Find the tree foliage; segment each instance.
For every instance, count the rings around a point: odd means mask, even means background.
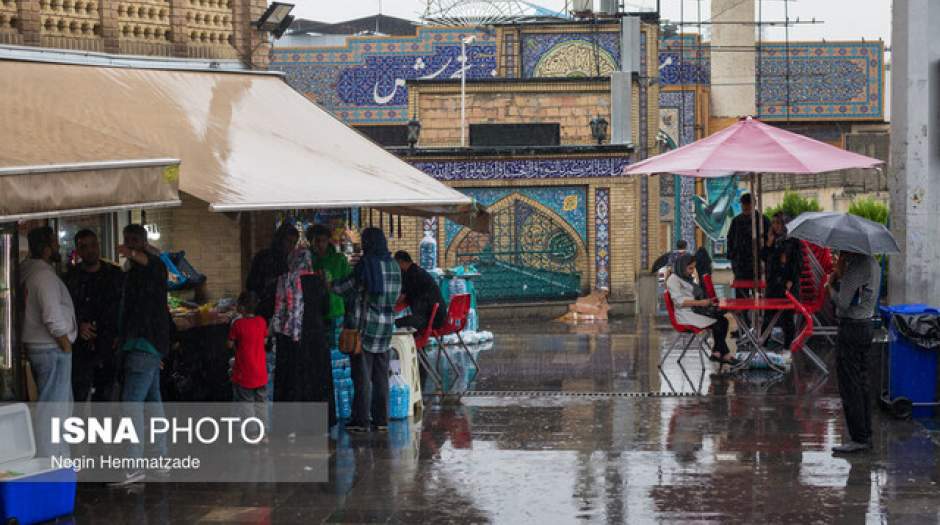
[[[823,211],[816,198],[805,198],[795,192],[786,191],[783,200],[780,205],[769,208],[765,210],[765,214],[771,219],[777,212],[783,212],[791,218],[795,218],[804,212],[814,212]]]
[[[887,205],[875,199],[868,197],[864,197],[854,201],[849,208],[848,213],[854,215],[859,216],[884,225],[887,225],[889,214],[889,209]]]

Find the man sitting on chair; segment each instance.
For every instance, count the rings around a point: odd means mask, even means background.
[[[423,331],[428,325],[429,318],[435,304],[439,305],[432,327],[436,329],[441,328],[446,322],[446,307],[439,287],[433,278],[426,270],[415,264],[409,253],[405,251],[399,251],[393,255],[402,272],[402,294],[411,311],[411,314],[396,320],[395,324],[397,328],[408,327],[413,328],[419,332]]]

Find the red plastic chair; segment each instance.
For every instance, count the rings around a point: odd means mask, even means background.
[[[717,298],[717,294],[714,286],[711,274],[706,274],[702,276],[702,285],[706,294],[710,298]]]
[[[825,284],[831,274],[833,267],[831,252],[827,249],[802,240],[801,244],[803,266],[800,281],[800,303],[807,311],[815,326],[812,336],[819,336],[827,338],[831,343],[837,332],[837,327],[833,319],[825,319],[824,308],[828,298],[825,289]]]
[[[804,321],[802,329],[791,345],[790,349],[792,354],[803,352],[824,374],[828,375],[829,371],[823,362],[806,344],[807,340],[813,336],[814,326],[813,317],[808,309],[793,296],[790,292],[786,292],[786,296],[795,306],[797,311],[802,317]]]
[[[444,336],[452,334],[456,335],[460,344],[472,363],[475,369],[479,370],[479,365],[462,338],[461,333],[467,326],[467,321],[471,305],[471,296],[468,294],[458,294],[451,297],[450,303],[448,309],[446,322],[441,328],[433,330],[433,335],[438,341],[441,352],[455,370],[459,370],[446,352],[443,340]]]
[[[446,393],[443,379],[434,367],[432,366],[425,349],[430,340],[433,335],[433,323],[440,305],[436,303],[432,309],[427,327],[423,330],[414,334],[415,344],[420,365],[425,369],[437,386],[440,393]]]
[[[440,305],[435,303],[430,314],[427,326],[423,331],[414,334],[416,348],[419,350],[424,350],[424,349],[431,338],[433,334],[433,323]]]
[[[675,306],[668,291],[664,292],[664,300],[671,324],[678,335],[671,343],[659,363],[660,369],[668,357],[675,349],[679,348],[681,343],[685,340],[685,344],[681,346],[682,350],[677,362],[681,361],[693,343],[697,342],[700,350],[700,360],[704,367],[704,354],[708,354],[709,352],[706,346],[707,330],[693,326],[681,324],[677,321],[675,313]]]

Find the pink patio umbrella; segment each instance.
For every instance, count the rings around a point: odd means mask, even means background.
[[[763,173],[813,174],[853,168],[874,168],[883,161],[847,151],[813,139],[763,123],[751,117],[745,117],[723,130],[690,144],[625,167],[624,174],[674,174],[706,178],[721,177],[738,172],[749,172],[758,176]],[[757,246],[758,226],[756,219],[752,218],[752,244],[754,251],[755,276],[758,276]],[[760,210],[760,191],[754,187],[756,177],[751,177],[751,190],[757,197]]]

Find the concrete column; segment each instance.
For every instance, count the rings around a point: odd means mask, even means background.
[[[611,91],[611,119],[610,123],[611,131],[610,144],[626,144],[632,142],[632,89],[633,85],[632,81],[633,73],[618,71],[611,73],[610,87]]]
[[[98,3],[98,7],[100,20],[100,36],[103,41],[103,52],[115,54],[120,52],[118,13],[119,2],[104,1]]]
[[[935,0],[895,0],[893,4],[891,80],[891,170],[888,181],[891,198],[891,226],[903,253],[890,258],[889,298],[892,303],[924,303],[940,305],[940,231],[936,223],[940,215],[940,40],[936,32],[940,25],[940,3]]]
[[[756,114],[755,96],[756,53],[743,50],[754,49],[755,43],[755,0],[711,0],[711,16],[715,24],[711,26],[713,48],[711,55],[711,116],[718,119],[732,119],[740,116]],[[733,24],[729,22],[745,22],[742,24]],[[719,129],[725,126],[718,124]]]
[[[19,30],[23,37],[23,44],[26,45],[36,46],[40,45],[41,37],[40,0],[19,0],[17,4],[19,24]]]
[[[625,144],[633,141],[632,123],[633,75],[640,71],[640,40],[641,36],[640,21],[639,17],[623,17],[621,21],[621,59],[620,70],[611,74],[611,118],[610,122],[611,132],[611,144]]]
[[[187,0],[170,0],[170,12],[171,40],[173,48],[173,55],[183,57],[189,56],[188,48],[190,41],[190,37],[186,26]]]

